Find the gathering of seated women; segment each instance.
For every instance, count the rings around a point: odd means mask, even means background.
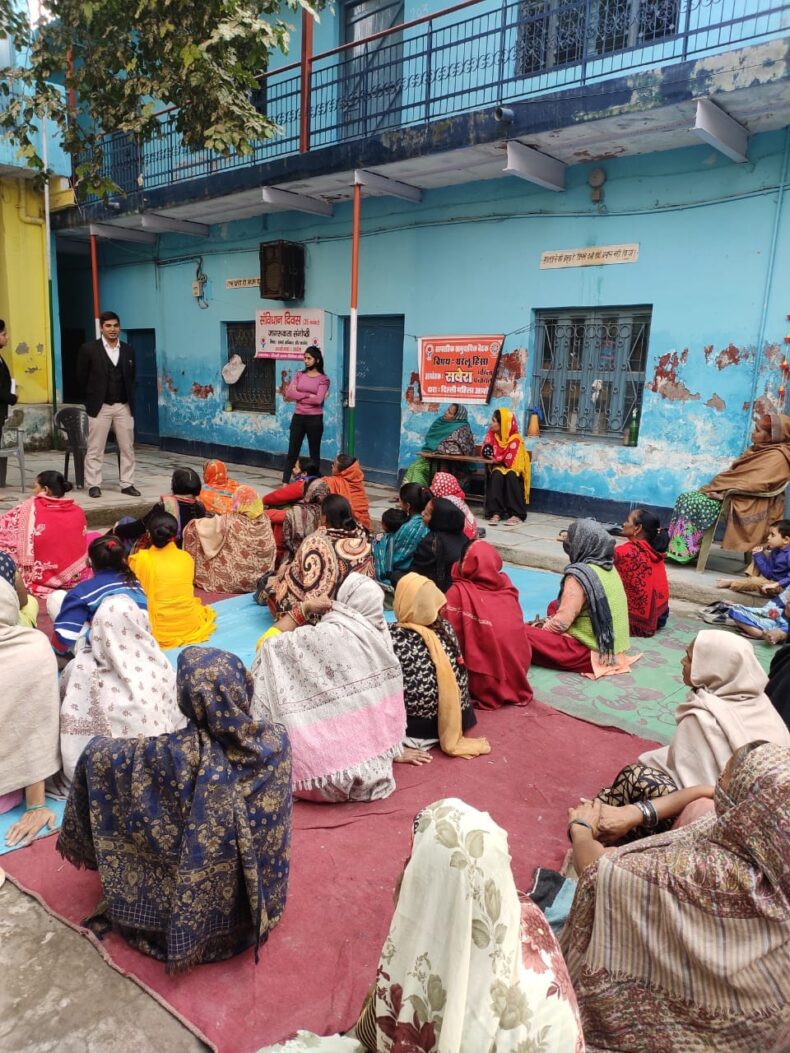
[[[0,813],[20,810],[6,834],[7,846],[25,845],[57,822],[46,793],[68,797],[56,847],[66,862],[98,872],[101,892],[86,925],[99,937],[110,930],[175,974],[261,946],[283,915],[288,891],[294,810],[361,803],[372,824],[402,780],[413,793],[437,770],[460,787],[418,811],[377,971],[348,1039],[301,1035],[277,1049],[473,1053],[491,1050],[741,1053],[756,1048],[775,1053],[790,1001],[790,728],[790,644],[777,655],[768,678],[749,639],[720,629],[703,629],[688,643],[679,671],[689,694],[677,706],[670,742],[634,753],[606,787],[587,773],[586,797],[568,802],[566,880],[574,884],[558,938],[537,904],[516,890],[505,829],[461,797],[465,770],[492,774],[501,758],[492,723],[537,719],[529,673],[534,665],[596,678],[631,670],[631,637],[649,639],[668,622],[667,534],[651,510],[635,506],[624,522],[622,544],[593,519],[574,519],[561,539],[568,560],[546,617],[525,624],[522,599],[497,550],[480,537],[458,481],[447,472],[403,484],[374,539],[361,465],[341,454],[326,480],[302,460],[293,486],[266,498],[282,515],[283,562],[264,501],[253,487],[229,481],[219,461],[206,474],[218,490],[207,514],[193,470],[175,470],[171,490],[143,517],[86,543],[86,527],[57,472],[41,473],[34,496],[0,519],[0,716]],[[529,458],[509,410],[497,410],[487,440],[492,445],[489,513],[496,519],[522,522],[529,488]],[[247,615],[262,626],[250,668],[235,654],[205,645],[217,628],[217,613],[194,589],[256,595]],[[785,417],[758,424],[754,448],[740,463],[783,452]],[[458,407],[435,422],[431,443],[462,442],[467,414]],[[52,639],[36,628],[37,595],[48,597]]]

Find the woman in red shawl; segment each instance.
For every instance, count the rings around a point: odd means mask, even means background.
[[[493,526],[502,521],[505,525],[517,525],[526,520],[530,491],[530,479],[531,475],[530,458],[518,429],[515,417],[509,409],[501,408],[494,411],[491,424],[484,438],[481,450],[483,456],[491,458],[495,463],[491,469],[487,484],[485,514]]]
[[[27,589],[36,596],[45,597],[55,590],[71,588],[91,574],[87,558],[87,527],[85,513],[73,499],[65,495],[73,488],[59,472],[50,470],[39,473],[34,486],[34,495],[0,517],[0,549],[10,555],[17,565]]]
[[[623,526],[623,535],[628,539],[626,543],[618,546],[614,553],[614,566],[621,578],[627,599],[630,635],[640,637],[649,637],[666,624],[669,610],[669,590],[664,556],[668,543],[667,531],[661,528],[657,517],[643,509],[638,508],[631,511]]]
[[[527,675],[531,661],[531,648],[526,633],[517,589],[502,571],[502,560],[496,549],[485,541],[477,540],[468,546],[462,558],[452,569],[452,584],[446,594],[447,602],[444,614],[456,633],[468,672],[470,694],[475,708],[496,709],[508,703],[524,706],[532,701],[533,694]]]

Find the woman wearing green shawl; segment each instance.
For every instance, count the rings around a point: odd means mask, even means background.
[[[445,413],[436,418],[428,430],[422,445],[423,450],[442,454],[470,456],[475,453],[475,441],[468,420],[468,414],[465,406],[453,403],[449,406]],[[430,486],[430,463],[420,455],[406,471],[402,479],[403,483],[415,482],[424,487]]]

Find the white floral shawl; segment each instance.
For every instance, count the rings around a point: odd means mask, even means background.
[[[61,697],[60,736],[65,782],[70,784],[78,760],[85,746],[95,735],[117,738],[164,735],[186,726],[186,718],[179,708],[176,699],[176,672],[152,636],[148,615],[130,597],[120,594],[104,598],[93,618],[89,645],[80,651],[61,676]]]

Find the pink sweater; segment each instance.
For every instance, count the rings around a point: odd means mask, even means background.
[[[295,412],[301,415],[321,415],[323,411],[323,404],[328,392],[330,384],[329,378],[322,374],[312,377],[303,372],[297,372],[292,379],[286,391],[286,396],[288,400],[296,402]]]

